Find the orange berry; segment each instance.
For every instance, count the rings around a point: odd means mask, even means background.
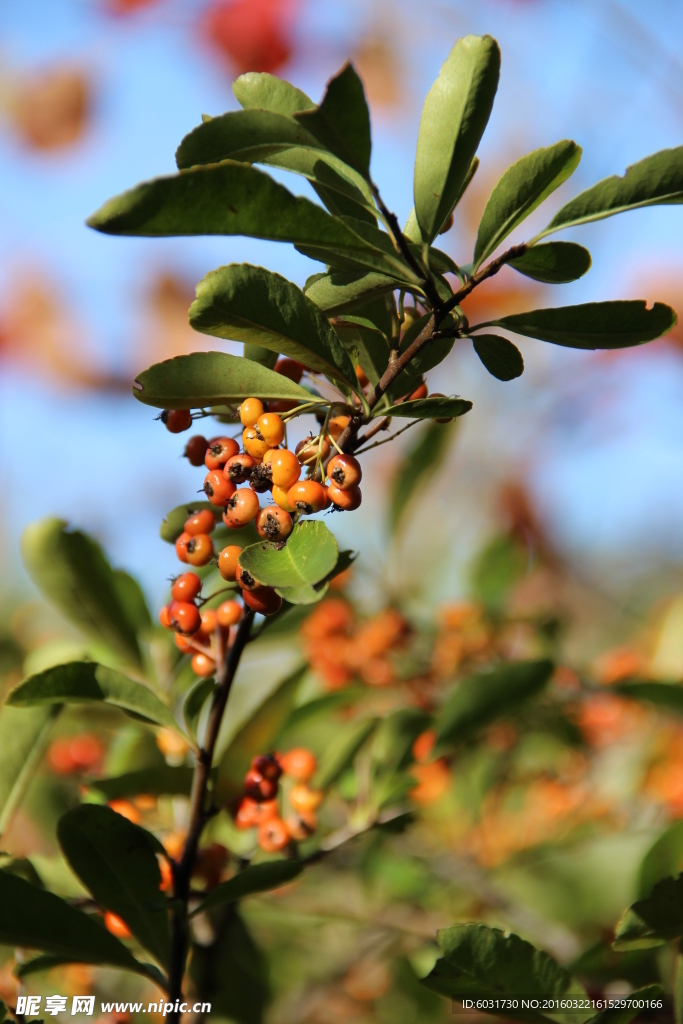
[[[48,762],[52,771],[60,775],[68,775],[76,772],[77,768],[71,753],[70,747],[71,745],[69,739],[58,739],[53,742],[50,747],[48,753]]]
[[[230,498],[235,493],[235,485],[225,475],[222,470],[213,470],[208,472],[205,478],[203,488],[207,497],[212,504],[218,506],[225,506]]]
[[[315,757],[311,751],[305,748],[294,748],[279,756],[279,761],[284,773],[292,777],[301,782],[307,782],[314,774],[317,768],[317,762]]]
[[[201,613],[201,623],[199,633],[201,637],[210,638],[215,634],[217,623],[217,616],[215,610],[207,609]]]
[[[118,814],[135,824],[139,824],[141,817],[139,810],[129,801],[125,799],[115,799],[108,802],[109,807]]]
[[[296,482],[287,492],[287,500],[292,505],[302,514],[312,514],[325,508],[327,501],[327,496],[322,485],[316,481],[310,480]]]
[[[231,438],[225,437],[211,439],[207,447],[204,460],[206,467],[210,470],[218,469],[224,466],[230,458],[238,454],[239,450],[239,444]]]
[[[328,422],[328,428],[330,436],[336,441],[339,438],[350,422],[350,417],[346,415],[339,415],[330,418]]]
[[[235,816],[235,824],[238,829],[245,830],[254,827],[258,824],[258,819],[255,812],[258,808],[258,803],[249,797],[243,797],[240,803]]]
[[[275,412],[266,412],[261,415],[257,421],[256,427],[260,435],[268,444],[271,448],[275,448],[283,441],[285,434],[285,426],[279,414]]]
[[[104,751],[102,744],[95,736],[86,733],[76,737],[71,740],[69,746],[70,755],[76,771],[86,771],[91,769],[101,761]]]
[[[290,514],[277,506],[270,506],[260,510],[256,518],[255,525],[257,533],[265,539],[272,541],[283,541],[291,534],[293,526]]]
[[[415,740],[412,747],[413,756],[417,762],[425,762],[430,755],[435,745],[437,737],[436,729],[428,729],[420,734]]]
[[[247,606],[256,612],[265,616],[274,614],[281,609],[282,599],[273,588],[267,587],[259,587],[254,590],[244,590],[242,595],[244,601]]]
[[[242,607],[236,600],[226,600],[220,605],[216,611],[216,618],[220,627],[227,628],[238,623],[242,615]]]
[[[369,380],[367,376],[360,365],[356,365],[356,374],[360,387],[364,389],[369,384]]]
[[[291,839],[298,842],[304,841],[314,833],[317,827],[317,819],[315,813],[312,812],[308,813],[299,813],[286,817],[286,826]]]
[[[180,633],[175,633],[175,643],[177,648],[183,653],[188,653],[194,650],[193,642],[191,638],[187,637]]]
[[[358,486],[362,477],[362,471],[360,463],[353,456],[346,454],[336,454],[330,460],[327,466],[326,472],[331,484],[342,490],[348,490]]]
[[[172,598],[177,601],[193,601],[200,593],[202,584],[200,579],[194,572],[189,572],[179,575],[173,582],[171,589]]]
[[[240,565],[237,570],[236,575],[236,579],[239,586],[242,590],[254,590],[262,585],[251,573]]]
[[[184,757],[189,748],[187,742],[173,730],[168,728],[161,728],[156,735],[156,744],[161,753],[166,757],[175,758]]]
[[[215,661],[209,655],[197,652],[193,656],[191,662],[192,671],[198,676],[203,677],[209,677],[215,674],[216,668]]]
[[[330,483],[327,488],[327,493],[331,501],[339,508],[346,511],[355,511],[361,505],[362,499],[360,488],[356,487],[348,489],[342,489]]]
[[[296,511],[295,506],[291,505],[288,500],[288,489],[273,484],[272,489],[272,496],[273,500],[280,508],[289,513]]]
[[[170,862],[164,857],[159,855],[158,860],[161,877],[159,888],[161,892],[172,892],[174,880],[173,877],[173,872]]]
[[[278,373],[297,383],[299,383],[306,368],[302,363],[297,360],[287,357],[279,357],[275,365],[274,370]]]
[[[279,852],[287,847],[290,841],[290,836],[284,821],[278,817],[274,817],[263,823],[259,826],[258,833],[258,843],[262,850],[269,853]]]
[[[263,439],[255,426],[247,427],[243,432],[242,439],[243,449],[258,462],[262,461],[264,456],[271,446]]]
[[[205,454],[208,442],[204,436],[200,435],[195,435],[190,438],[186,444],[183,454],[188,460],[193,467],[198,467],[204,464]]]
[[[245,482],[250,478],[251,474],[257,463],[251,455],[244,453],[240,453],[230,458],[226,463],[224,467],[224,474],[233,484],[237,485]]]
[[[104,923],[107,930],[117,938],[122,939],[131,938],[131,933],[128,927],[122,918],[110,911],[106,911],[104,915]]]
[[[187,562],[194,566],[199,566],[206,565],[213,558],[214,550],[212,539],[206,534],[200,534],[192,536],[186,547],[187,557]]]
[[[159,621],[162,626],[167,629],[172,628],[172,621],[170,605],[166,605],[160,610],[159,615]]]
[[[191,535],[186,532],[182,532],[176,540],[175,545],[176,555],[181,562],[187,562],[187,543],[191,540]]]
[[[198,608],[193,604],[189,602],[173,602],[171,608],[172,624],[174,629],[178,632],[187,635],[191,635],[197,632],[201,623],[201,618]]]
[[[163,410],[160,417],[169,432],[176,433],[182,432],[190,427],[192,422],[191,410],[187,409],[180,410]]]
[[[317,605],[302,625],[301,630],[306,639],[314,641],[323,639],[333,634],[345,632],[353,623],[354,613],[349,603],[341,598],[326,598]]]
[[[443,796],[449,787],[451,779],[450,772],[446,763],[442,759],[433,762],[413,765],[410,772],[417,779],[417,785],[409,791],[409,795],[416,803],[427,804],[435,802]]]
[[[239,408],[239,414],[242,425],[246,427],[251,427],[255,425],[258,419],[263,413],[263,405],[261,401],[255,398],[248,398],[242,402]]]
[[[428,395],[428,388],[426,383],[422,382],[415,390],[408,395],[406,400],[416,400],[426,398]]]
[[[270,458],[263,459],[271,466],[271,480],[273,485],[286,489],[290,488],[300,478],[301,466],[295,454],[287,449],[271,450]]]
[[[186,833],[179,831],[174,831],[167,834],[163,840],[162,844],[168,856],[176,860],[180,859],[182,855],[186,839]]]
[[[302,813],[314,812],[318,807],[322,801],[324,795],[321,791],[312,789],[303,783],[298,783],[289,794],[289,801],[295,811]]]
[[[227,545],[220,553],[218,559],[218,566],[220,574],[224,580],[231,582],[235,582],[239,556],[243,548],[238,545]]]
[[[200,534],[208,534],[212,533],[216,525],[216,521],[213,512],[209,509],[203,509],[199,511],[191,513],[184,525],[184,532],[188,533],[192,536],[196,536]]]
[[[299,442],[295,449],[295,453],[300,463],[308,465],[312,465],[320,455],[321,460],[325,460],[329,454],[331,449],[331,444],[328,437],[314,437],[312,436]]]
[[[232,529],[239,529],[245,526],[255,518],[259,510],[259,498],[250,488],[238,488],[226,502],[223,518],[225,525]]]

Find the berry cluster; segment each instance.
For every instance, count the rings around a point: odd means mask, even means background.
[[[273,853],[283,850],[293,841],[301,841],[313,834],[317,826],[316,811],[323,798],[323,792],[311,788],[308,784],[315,773],[317,766],[316,757],[306,748],[294,748],[283,754],[259,755],[253,759],[244,781],[244,794],[236,808],[235,821],[237,828],[245,830],[257,827],[258,845],[266,852]],[[290,807],[285,818],[280,814],[279,802],[280,780],[284,776],[286,781],[283,800]]]

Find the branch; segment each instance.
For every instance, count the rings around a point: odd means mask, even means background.
[[[253,611],[246,608],[235,637],[219,673],[217,690],[214,695],[204,740],[197,760],[190,799],[190,823],[181,859],[174,869],[174,911],[172,921],[171,951],[169,971],[169,1001],[176,1004],[177,1000],[182,1000],[182,985],[186,961],[188,932],[187,917],[188,903],[191,891],[191,877],[203,828],[211,815],[206,806],[207,791],[217,739],[230,692],[241,655],[248,640],[254,617]],[[168,1018],[170,1024],[179,1024],[180,1012],[172,1011]]]

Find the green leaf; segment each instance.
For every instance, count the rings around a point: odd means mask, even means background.
[[[669,306],[657,302],[649,310],[644,300],[609,301],[537,310],[507,316],[471,327],[472,331],[495,325],[521,335],[535,338],[562,346],[583,349],[611,349],[635,346],[655,339],[668,332],[677,322],[677,315]]]
[[[377,415],[406,418],[423,419],[455,418],[463,415],[472,409],[472,402],[455,397],[427,397],[429,398],[405,401],[382,410]]]
[[[371,149],[370,118],[362,83],[352,64],[348,62],[328,83],[325,94],[319,106],[296,113],[293,117],[322,143],[330,151],[368,178]]]
[[[352,764],[357,754],[373,734],[381,720],[373,717],[358,720],[339,728],[321,755],[318,769],[312,783],[315,788],[323,790],[329,790]]]
[[[417,441],[407,452],[398,466],[392,482],[389,510],[390,523],[392,531],[396,530],[400,521],[408,506],[411,496],[424,486],[429,478],[433,476],[442,464],[453,439],[456,423],[445,424],[431,423],[422,428]]]
[[[493,538],[478,555],[472,567],[471,582],[474,597],[493,611],[500,611],[505,602],[512,587],[523,578],[529,569],[529,554],[526,548],[515,538],[506,533]]]
[[[242,791],[244,776],[255,753],[264,753],[270,750],[292,710],[295,698],[306,669],[305,667],[297,670],[282,680],[241,726],[231,740],[222,757],[218,769],[215,798],[219,802],[224,802]]]
[[[613,687],[613,691],[624,697],[638,701],[645,701],[654,705],[659,709],[672,712],[678,715],[683,715],[683,687],[674,683],[653,682],[637,682],[617,684]]]
[[[216,929],[213,944],[204,946],[193,944],[189,972],[195,992],[200,993],[202,1000],[210,1003],[213,1015],[219,1020],[225,1020],[235,1024],[263,1024],[265,1010],[269,1000],[268,975],[266,961],[239,914],[230,906]]]
[[[311,521],[296,524],[284,548],[270,542],[262,542],[243,549],[238,563],[262,584],[279,588],[300,587],[308,584],[314,585],[324,578],[336,565],[338,557],[338,547],[334,537],[325,524],[319,521]]]
[[[183,706],[183,715],[188,733],[195,741],[197,737],[196,732],[200,717],[204,707],[216,689],[216,684],[213,678],[200,680],[188,693]]]
[[[123,570],[114,569],[114,582],[120,601],[125,612],[131,629],[138,634],[148,631],[152,626],[152,620],[145,596],[139,583],[135,578]]]
[[[386,337],[378,330],[370,326],[364,326],[349,319],[336,318],[334,326],[345,348],[355,363],[360,365],[371,383],[375,386],[388,366],[389,350]]]
[[[93,804],[85,804],[68,811],[59,821],[57,833],[60,846],[71,867],[99,904],[122,918],[140,944],[164,966],[168,966],[170,951],[170,931],[165,895],[160,891],[161,875],[154,849],[158,843],[153,836],[110,808]]]
[[[133,394],[140,402],[160,408],[188,408],[218,405],[228,402],[240,402],[247,397],[295,399],[302,403],[314,400],[310,393],[286,377],[250,360],[220,352],[197,352],[177,357],[155,364],[137,376]]]
[[[70,962],[77,962],[105,964],[146,974],[145,965],[138,963],[125,946],[92,917],[72,907],[64,900],[44,889],[37,888],[18,876],[0,870],[0,944],[38,949],[62,957]]]
[[[165,766],[147,768],[131,771],[116,777],[95,780],[89,782],[89,786],[104,795],[108,801],[145,794],[154,796],[167,795],[189,796],[191,789],[194,770],[188,766]]]
[[[552,146],[535,150],[514,163],[503,175],[494,188],[488,200],[480,222],[474,253],[473,272],[477,269],[498,247],[507,236],[574,172],[581,158],[581,149],[574,141],[564,140]]]
[[[77,661],[58,665],[23,681],[9,693],[6,703],[13,707],[32,707],[51,704],[80,704],[103,703],[124,710],[155,724],[161,725],[182,733],[169,708],[146,686],[132,680],[116,671],[93,662]]]
[[[320,310],[298,287],[279,275],[247,264],[232,264],[211,272],[197,285],[196,298],[189,310],[190,324],[195,330],[218,337],[244,341],[299,360],[309,367],[355,387],[357,383],[354,367],[338,336]]]
[[[478,998],[502,999],[520,997],[540,999],[551,997],[586,997],[583,988],[550,956],[514,934],[506,934],[501,930],[478,924],[456,925],[438,932],[438,941],[444,955],[437,961],[432,970],[422,981],[427,987],[451,999]],[[537,1010],[514,1010],[492,1007],[489,1012],[497,1016],[530,1021],[547,1020],[548,1016],[572,1019],[579,1022],[585,1019],[588,1014],[575,1011],[546,1015]]]
[[[47,599],[54,604],[63,616],[87,636],[108,646],[126,661],[137,666],[142,665],[136,632],[130,621],[128,608],[122,599],[121,578],[117,578],[98,543],[81,531],[68,529],[68,523],[56,518],[46,518],[31,524],[24,530],[21,540],[21,551],[24,564],[32,580]]]
[[[648,897],[637,901],[627,910],[617,926],[613,946],[615,950],[621,951],[660,945],[683,934],[683,874],[676,878],[668,877],[656,883]]]
[[[544,689],[553,672],[554,664],[548,659],[512,662],[500,666],[486,673],[473,675],[459,683],[441,710],[436,721],[440,744],[449,746],[469,738],[483,727],[500,718],[515,712],[525,703]]]
[[[272,351],[259,345],[244,343],[243,357],[258,363],[272,370],[277,362],[278,353]]]
[[[438,77],[427,95],[421,116],[415,164],[414,196],[416,216],[423,241],[430,243],[436,237],[459,197],[490,115],[497,87],[500,67],[500,50],[495,40],[487,35],[481,37],[469,35],[458,40],[442,66]]]
[[[305,295],[329,316],[335,316],[357,310],[372,299],[393,291],[397,286],[396,279],[381,274],[356,271],[349,272],[333,271],[331,274],[317,274],[310,285],[304,288]]]
[[[59,707],[52,707],[21,710],[5,707],[0,710],[0,836],[5,832],[46,750],[54,723],[61,710]]]
[[[665,829],[656,841],[650,848],[641,862],[638,878],[638,892],[640,899],[650,895],[655,884],[668,876],[677,874],[683,864],[683,821],[676,821]]]
[[[289,83],[269,73],[249,72],[238,77],[232,84],[233,93],[242,107],[248,109],[260,109],[288,116],[315,106],[306,94]]]
[[[630,210],[653,205],[676,205],[683,202],[683,146],[657,152],[628,167],[623,176],[614,175],[599,182],[576,197],[558,211],[540,237],[561,229],[597,220]]]
[[[272,890],[288,883],[302,873],[303,868],[301,864],[286,860],[275,860],[251,865],[214,889],[207,898],[192,914],[202,913],[221,905],[238,901],[251,895]]]
[[[507,261],[507,265],[524,275],[534,280],[552,284],[568,283],[579,279],[591,268],[592,260],[589,251],[582,246],[571,242],[551,242],[532,246],[522,255]]]
[[[475,351],[488,372],[501,381],[509,381],[522,375],[524,368],[524,363],[522,355],[515,345],[507,339],[496,335],[485,334],[476,336],[472,340]]]
[[[422,239],[420,230],[415,212],[415,208],[413,207],[406,223],[403,233],[410,241],[417,245],[422,246]],[[462,185],[452,208],[451,213],[455,210],[477,171],[480,162],[478,157],[474,156],[466,177]]]

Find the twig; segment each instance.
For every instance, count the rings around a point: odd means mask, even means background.
[[[395,246],[411,269],[421,281],[426,295],[432,306],[437,307],[440,301],[438,293],[429,272],[425,273],[425,269],[414,256],[401,229],[396,215],[389,211],[384,202],[376,185],[370,181],[370,185],[374,197],[392,236]]]
[[[413,419],[408,424],[389,436],[366,447],[355,450],[355,454],[361,454],[392,441],[407,430],[422,421],[418,419]],[[361,440],[362,443],[368,435],[365,435]]]
[[[174,896],[169,974],[169,1000],[175,1005],[182,997],[182,986],[187,954],[188,936],[187,912],[191,889],[190,884],[200,838],[205,825],[211,814],[206,805],[207,790],[211,772],[215,748],[224,712],[241,655],[248,640],[254,617],[254,611],[246,609],[218,677],[218,685],[214,695],[204,740],[197,760],[190,799],[190,823],[181,859],[174,869]],[[168,1018],[170,1024],[179,1024],[180,1012],[173,1010]]]

